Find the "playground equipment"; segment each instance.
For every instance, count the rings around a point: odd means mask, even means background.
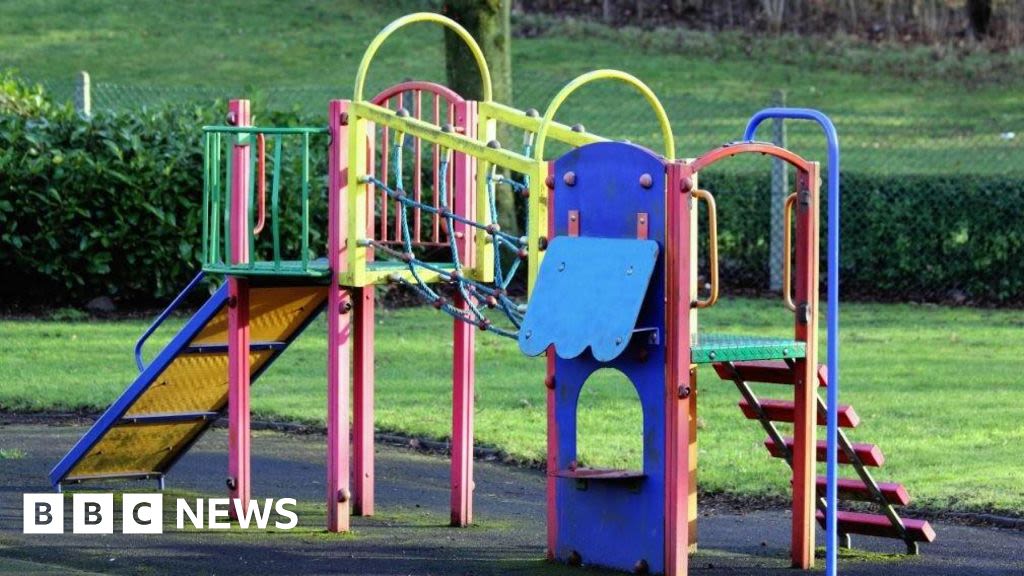
[[[910,551],[935,537],[928,523],[900,518],[892,506],[909,502],[903,486],[877,483],[866,469],[884,461],[877,446],[851,443],[839,427],[855,427],[859,420],[851,406],[838,406],[838,142],[830,120],[814,110],[768,109],[753,116],[742,139],[690,160],[677,160],[672,130],[662,105],[646,85],[626,73],[605,70],[588,73],[565,85],[542,116],[493,102],[487,65],[473,38],[455,22],[435,14],[416,14],[397,20],[373,39],[360,64],[352,100],[330,101],[327,128],[252,127],[248,100],[230,102],[227,125],[205,127],[203,270],[140,339],[135,352],[141,374],[50,473],[54,486],[116,478],[162,478],[214,420],[226,411],[229,419],[228,491],[243,507],[249,505],[249,387],[320,312],[326,310],[328,327],[327,519],[329,531],[348,531],[350,515],[374,514],[373,393],[374,285],[402,282],[454,319],[451,475],[451,524],[462,527],[472,521],[474,356],[475,329],[515,338],[524,354],[547,354],[548,450],[547,462],[548,556],[561,561],[676,575],[687,574],[688,551],[697,543],[697,365],[707,364],[741,391],[743,414],[764,426],[771,455],[785,459],[793,470],[792,563],[800,568],[813,566],[815,522],[826,525],[826,572],[834,575],[837,535],[864,534],[902,539]],[[714,305],[718,294],[715,196],[697,186],[700,172],[721,160],[741,154],[761,154],[781,160],[796,169],[796,191],[786,200],[786,254],[796,253],[787,268],[784,302],[795,322],[792,338],[718,336],[698,332],[698,312]],[[626,374],[638,392],[644,416],[645,445],[642,470],[591,470],[576,463],[576,411],[579,392],[595,369],[613,367]],[[464,40],[479,65],[483,98],[473,102],[436,83],[404,82],[365,99],[366,76],[377,49],[397,31],[418,21],[440,24]],[[652,107],[665,142],[662,156],[631,143],[613,141],[554,121],[559,106],[580,87],[597,81],[619,81],[633,87]],[[758,124],[773,117],[819,122],[829,143],[828,210],[828,366],[818,365],[819,166],[785,149],[753,140]],[[202,279],[202,273],[225,276],[227,280],[147,366],[142,359],[143,343]],[[327,138],[327,254],[316,259],[311,232],[316,195],[311,170],[316,140]],[[529,223],[525,237],[510,236],[497,226],[496,186],[506,186],[528,197]],[[703,203],[709,218],[711,295],[701,300],[697,287],[697,217]],[[766,400],[753,395],[751,381],[791,385],[793,400]],[[527,306],[508,296],[509,281],[522,261],[527,265]],[[524,133],[524,153],[509,150],[496,140],[499,125]],[[288,205],[285,150],[297,151],[296,202]],[[839,499],[873,502],[883,513],[837,511]],[[550,139],[574,148],[552,162],[544,157]],[[851,464],[858,478],[838,479],[838,463]],[[793,423],[793,438],[782,437],[777,422]],[[285,223],[297,215],[300,224],[290,238]],[[825,441],[816,441],[818,425],[827,425]],[[818,460],[826,460],[826,476],[817,476]]]

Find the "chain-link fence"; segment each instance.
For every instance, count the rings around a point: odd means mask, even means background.
[[[822,106],[834,121],[841,136],[843,181],[842,234],[844,253],[841,262],[844,298],[889,301],[923,301],[958,304],[1017,305],[1024,303],[1024,229],[1024,149],[1016,132],[1024,123],[1024,113],[964,114],[953,102],[912,102],[864,111],[857,104]],[[785,170],[767,160],[743,158],[714,167],[701,181],[718,196],[720,229],[720,264],[723,288],[748,293],[778,291],[782,283],[782,204],[793,182]],[[244,89],[240,87],[165,87],[93,82],[88,91],[92,109],[121,112],[170,103],[209,103],[243,95],[254,100],[256,110],[296,111],[315,121],[324,117],[328,99],[348,97],[348,88],[323,86]],[[753,93],[738,101],[682,93],[654,85],[674,125],[679,156],[692,157],[741,137],[748,117],[768,105],[819,105],[822,100],[805,94]],[[625,86],[594,86],[573,97],[559,113],[560,120],[609,137],[631,140],[658,150],[660,134],[646,102]],[[825,161],[824,140],[815,125],[792,123],[784,127],[766,125],[758,137],[781,143],[810,159]],[[567,79],[560,76],[524,73],[514,79],[516,107],[543,109]],[[71,79],[38,81],[57,100],[83,100],[81,83]]]

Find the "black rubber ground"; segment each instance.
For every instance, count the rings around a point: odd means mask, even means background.
[[[463,529],[448,528],[448,468],[446,459],[388,446],[378,449],[376,517],[354,518],[351,536],[324,533],[324,436],[256,432],[252,441],[254,498],[298,498],[299,527],[292,531],[174,531],[173,495],[190,498],[223,496],[226,465],[226,436],[224,430],[212,430],[182,459],[168,479],[165,517],[169,528],[163,535],[138,536],[124,535],[87,536],[81,535],[30,536],[22,534],[22,493],[50,491],[45,475],[86,428],[15,423],[0,426],[0,447],[24,456],[0,460],[0,574],[274,574],[310,576],[316,574],[406,575],[413,574],[503,575],[514,574],[593,574],[601,571],[568,567],[544,562],[544,478],[539,472],[483,462],[476,463],[476,525]],[[871,553],[843,559],[839,567],[842,575],[1024,575],[1024,531],[937,523],[938,541],[923,547],[919,558]],[[699,553],[691,559],[691,574],[800,574],[787,566],[789,521],[785,511],[762,510],[744,513],[714,503],[701,508]],[[854,545],[872,552],[900,553],[900,542],[856,537]],[[112,488],[151,491],[156,483],[88,486],[92,489]]]

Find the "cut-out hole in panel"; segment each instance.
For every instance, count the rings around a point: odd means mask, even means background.
[[[634,386],[622,372],[612,368],[603,368],[593,373],[582,388],[577,405],[577,425],[576,460],[579,467],[599,469],[643,471],[643,414],[639,397]]]

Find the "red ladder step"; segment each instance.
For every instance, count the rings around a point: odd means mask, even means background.
[[[795,404],[791,401],[764,399],[759,401],[766,415],[771,421],[794,423]],[[845,428],[855,428],[860,422],[859,416],[850,405],[840,405],[838,412],[838,426]],[[757,414],[752,406],[745,399],[740,401],[738,405],[748,419],[753,420],[758,418]],[[826,418],[819,412],[818,417],[818,425],[826,426]]]
[[[871,444],[861,444],[857,443],[852,445],[854,450],[865,466],[876,467],[881,467],[884,463],[884,456],[881,450],[878,446]],[[769,438],[765,440],[764,444],[773,457],[781,458],[783,455],[776,445],[774,441]],[[817,444],[816,456],[818,461],[824,461],[826,457],[826,441],[818,441]],[[838,459],[840,463],[849,464],[849,460],[844,450],[840,449],[838,452]],[[793,437],[786,437],[784,440],[786,446],[792,451],[794,443]]]
[[[846,478],[837,479],[838,496],[839,500],[874,502],[873,495],[864,482],[858,479]],[[909,504],[911,500],[909,494],[903,485],[896,483],[878,483],[879,488],[889,504],[904,506]],[[819,495],[824,496],[826,491],[826,476],[817,476],[816,483]]]
[[[750,361],[748,362],[737,362],[733,363],[740,375],[741,379],[747,382],[756,382],[780,384],[795,384],[795,372],[783,361]],[[729,367],[722,363],[718,363],[713,365],[720,378],[731,381],[733,377],[732,372]],[[820,387],[826,386],[827,378],[826,365],[819,365],[817,373]]]
[[[901,539],[898,529],[892,525],[888,517],[884,515],[846,511],[837,511],[837,529],[840,533],[865,535]],[[935,540],[936,535],[933,529],[927,521],[903,518],[902,520],[907,532],[907,536],[913,541],[930,543]],[[816,515],[820,525],[824,526],[825,521],[823,512],[819,510]]]

